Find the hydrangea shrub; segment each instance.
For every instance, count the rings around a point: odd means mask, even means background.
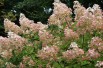
[[[103,20],[103,13],[99,6],[100,5],[94,4],[93,7],[88,7],[87,9],[81,5],[78,1],[74,1],[74,7],[73,5],[75,16],[74,22],[73,19],[71,16],[73,11],[64,4],[57,0],[55,0],[53,4],[54,6],[53,14],[49,17],[48,22],[47,24],[43,24],[40,22],[35,23],[33,22],[35,21],[27,19],[23,13],[20,14],[20,18],[19,20],[20,26],[17,25],[10,21],[11,20],[5,19],[4,22],[5,32],[9,33],[7,37],[4,37],[0,36],[0,68],[82,68],[80,67],[84,68],[88,67],[89,68],[96,68],[94,67],[102,68],[103,64]]]

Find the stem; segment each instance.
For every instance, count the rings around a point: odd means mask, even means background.
[[[83,49],[84,41],[84,34],[82,37],[82,47]]]

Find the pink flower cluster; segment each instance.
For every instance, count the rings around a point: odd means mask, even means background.
[[[5,66],[6,64],[6,68],[16,68],[16,65],[13,64],[9,62],[6,62]]]
[[[42,58],[40,59],[51,60],[56,60],[57,59],[57,55],[59,51],[59,48],[56,46],[49,46],[51,47],[47,46],[45,47],[43,47],[41,51],[40,49],[38,52],[38,57]]]
[[[27,30],[33,31],[34,33],[40,31],[38,30],[42,30],[48,28],[48,25],[42,24],[41,22],[37,22],[37,25],[36,22],[35,24],[33,20],[29,20],[29,19],[25,17],[25,15],[21,13],[20,16],[20,20],[19,18],[20,23],[21,27],[20,25],[21,29],[22,29],[26,31]]]
[[[15,33],[18,34],[22,34],[23,32],[23,30],[13,22],[9,21],[11,20],[5,19],[4,22],[5,31],[7,32],[11,32],[10,31]]]
[[[12,49],[11,42],[8,38],[4,37],[1,37],[0,35],[0,53],[1,57],[8,59],[10,59],[12,56]]]
[[[100,9],[99,5],[95,4],[94,4],[92,8],[91,7],[87,8],[87,9],[80,5],[78,1],[74,1],[74,11],[76,16],[75,17],[75,21],[77,21],[77,31],[78,33],[83,35],[84,34],[87,32],[93,33],[92,32],[92,31],[96,30],[99,31],[97,30],[102,31],[103,29],[103,15],[101,14],[103,14],[101,9]]]
[[[22,51],[22,50],[24,46],[27,42],[26,39],[23,38],[18,35],[13,33],[14,32],[8,32],[8,38],[4,37],[0,37],[0,54],[3,58],[10,59],[12,56],[12,52],[15,48],[18,52]]]
[[[96,59],[100,57],[100,54],[98,53],[99,52],[94,49],[89,49],[86,54],[87,55],[82,57],[83,60],[87,60]]]
[[[12,42],[11,45],[19,51],[23,51],[22,50],[25,44],[26,45],[27,44],[27,40],[24,38],[12,32],[8,32],[8,37],[11,42]]]
[[[63,53],[63,57],[67,59],[68,60],[76,59],[77,57],[81,57],[84,53],[84,51],[82,49],[78,48],[77,44],[73,42],[72,44],[71,42],[70,48],[73,48],[64,52]]]
[[[53,13],[48,20],[48,23],[51,24],[57,25],[61,27],[64,22],[65,24],[65,22],[69,24],[69,22],[70,22],[72,18],[70,16],[72,13],[71,9],[69,8],[64,4],[60,2],[54,2],[53,4],[54,6]]]
[[[91,41],[89,46],[91,47],[89,48],[93,48],[99,51],[99,52],[103,52],[103,40],[101,38],[97,37],[93,37]]]
[[[91,41],[90,42],[89,46],[89,50],[87,51],[85,56],[83,56],[83,58],[81,59],[86,60],[96,59],[100,57],[100,53],[103,52],[103,40],[101,38],[97,37],[93,37]]]
[[[65,58],[69,60],[80,58],[82,59],[80,60],[87,60],[96,59],[100,57],[100,53],[95,49],[89,48],[91,49],[87,49],[89,50],[85,53],[83,49],[80,49],[76,43],[74,42],[72,42],[69,48],[70,49],[64,52],[63,53],[63,58]]]
[[[79,37],[79,35],[71,29],[67,28],[65,28],[64,31],[65,39],[70,40],[77,40]]]
[[[30,58],[32,57],[24,56],[23,55],[23,59],[19,66],[21,68],[23,67],[24,68],[28,65],[30,66],[34,66],[35,64],[35,62]]]
[[[39,36],[40,42],[41,40],[43,44],[41,45],[46,46],[48,44],[52,43],[53,37],[54,36],[47,31],[45,30],[40,30],[38,34]]]
[[[86,12],[86,8],[81,5],[78,1],[74,1],[74,5],[73,8],[74,8],[75,20],[79,20],[82,15],[83,17],[85,10]]]

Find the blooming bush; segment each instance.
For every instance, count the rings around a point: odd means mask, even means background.
[[[20,21],[20,26],[17,25],[10,21],[11,20],[5,19],[4,22],[5,32],[9,33],[7,37],[4,37],[0,36],[0,68],[82,68],[80,67],[85,68],[85,67],[92,68],[96,68],[94,67],[102,68],[103,64],[103,54],[102,56],[103,50],[103,13],[99,6],[99,5],[96,4],[92,7],[87,8],[87,9],[82,6],[78,1],[74,1],[74,5],[75,21],[71,21],[74,19],[71,16],[73,11],[64,4],[58,1],[57,1],[52,4],[54,4],[54,8],[53,13],[49,18],[48,20],[48,24],[43,24],[40,22],[34,23],[34,21],[29,19],[25,17],[25,15],[21,13],[20,16],[19,23]]]

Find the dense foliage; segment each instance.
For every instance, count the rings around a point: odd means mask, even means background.
[[[74,1],[74,3],[73,7],[74,11],[72,11],[72,9],[67,7],[64,3],[60,2],[54,2],[53,4],[54,6],[52,15],[48,18],[48,22],[47,24],[43,24],[40,22],[35,23],[34,21],[27,18],[26,17],[23,13],[20,13],[20,15],[19,22],[20,26],[17,25],[13,22],[6,18],[4,19],[4,23],[5,31],[8,35],[5,37],[0,36],[0,68],[97,68],[102,68],[103,64],[103,20],[103,14],[102,10],[99,6],[98,4],[94,4],[93,7],[86,8],[81,5],[78,1]],[[75,17],[72,17],[73,14],[75,14]]]

